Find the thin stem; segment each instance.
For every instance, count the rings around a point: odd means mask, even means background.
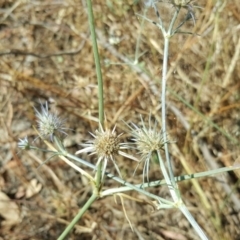
[[[83,208],[80,209],[78,213],[67,227],[64,231],[59,237],[57,240],[64,240],[65,238],[73,228],[75,225],[83,215],[89,208],[98,197],[98,194],[94,193],[93,193],[91,197],[88,200],[83,207]]]
[[[110,173],[105,173],[109,178],[114,180],[122,184],[123,185],[130,187],[132,189],[158,201],[164,203],[169,204],[170,202],[166,200],[148,192],[143,189],[140,188],[135,186],[116,176]],[[94,170],[98,170],[98,168],[94,165],[78,157],[67,152],[62,145],[60,141],[56,138],[55,137],[55,141],[62,155],[66,157],[67,158],[74,160],[84,165],[89,167]]]
[[[180,198],[180,192],[178,191],[177,184],[173,185],[173,183],[170,179],[167,171],[166,170],[163,160],[161,156],[160,151],[157,151],[157,155],[159,162],[161,171],[162,171],[164,178],[166,182],[166,184],[169,190],[173,200],[175,201],[173,202],[178,202]],[[174,179],[174,183],[176,183],[175,178]]]
[[[102,178],[102,169],[103,171],[102,167],[103,165],[101,160],[97,167],[96,180],[96,187],[100,192],[101,186],[102,182],[103,184],[104,178]]]
[[[74,160],[94,170],[97,170],[97,167],[94,165],[78,157],[67,152],[62,144],[62,142],[56,137],[54,137],[54,142],[55,142],[57,146],[60,151],[60,154],[66,157]]]
[[[118,188],[123,190],[119,191],[115,191],[117,192],[134,190],[147,196],[154,199],[159,200],[159,198],[156,196],[144,190],[144,188],[150,187],[154,187],[162,185],[166,185],[166,180],[158,180],[156,181],[143,184],[133,185],[118,177],[110,173],[106,172],[105,171],[105,175],[109,178],[123,185],[125,185],[125,187]],[[236,165],[236,166],[222,168],[204,172],[187,175],[179,176],[175,177],[175,181],[179,182],[180,181],[189,180],[189,179],[202,177],[209,176],[213,176],[213,175],[229,171],[235,170],[240,168],[240,166]],[[55,141],[58,146],[60,151],[59,153],[68,158],[78,162],[88,167],[93,170],[97,170],[96,166],[78,157],[67,152],[59,142],[57,138],[56,137]],[[108,190],[106,190],[106,194],[104,194],[100,196],[104,196],[111,194],[111,193],[108,194],[107,193]],[[110,192],[111,190],[112,189],[109,189]],[[114,191],[112,193],[116,193]],[[53,148],[52,151],[54,150]]]
[[[144,190],[144,188],[160,186],[161,185],[165,185],[167,184],[165,179],[151,182],[143,184],[133,185],[118,177],[108,172],[105,172],[105,175],[109,178],[125,186],[125,187],[118,188],[118,190],[109,189],[109,192],[108,190],[104,191],[104,194],[101,194],[101,197],[105,196],[119,192],[123,192],[127,191],[134,190],[147,196],[154,199],[163,201],[164,199],[158,197]],[[186,175],[179,176],[175,177],[175,181],[178,182],[191,179],[194,178],[198,178],[202,177],[211,176],[225,172],[239,169],[240,168],[239,164],[235,166],[226,167],[222,168],[208,171]],[[62,145],[58,140],[56,137],[55,142],[59,148],[60,152],[57,154],[62,155],[68,158],[78,162],[88,167],[93,170],[97,170],[96,166],[78,157],[69,153],[64,149]],[[55,149],[51,148],[53,153]]]
[[[174,25],[178,16],[180,9],[181,8],[177,7],[175,13],[174,11],[174,15],[170,23],[169,27],[168,32],[170,35],[171,36],[172,36],[172,32],[173,32]]]
[[[133,185],[118,177],[110,173],[106,173],[108,172],[104,173],[111,179],[112,179],[120,183],[121,184],[126,186],[134,190],[147,196],[160,202],[166,203],[166,204],[170,203],[170,202],[166,200],[148,192],[143,189],[138,187],[138,186]],[[64,156],[68,158],[72,159],[85,165],[89,167],[94,170],[97,170],[97,167],[94,165],[90,163],[86,162],[86,161],[66,152],[65,152]]]
[[[169,26],[167,33],[166,34],[163,30],[164,40],[164,54],[163,61],[162,84],[162,93],[161,97],[162,107],[162,126],[164,143],[165,154],[168,166],[168,169],[171,183],[169,187],[169,190],[174,201],[176,205],[182,212],[194,228],[202,240],[206,240],[208,239],[205,234],[191,214],[186,207],[183,202],[180,196],[176,182],[174,176],[171,162],[168,149],[167,133],[166,120],[166,85],[167,77],[166,79],[167,73],[168,58],[169,46],[169,41],[173,33],[173,30],[174,24],[177,18],[180,8],[176,8],[176,10]],[[161,155],[158,153],[161,169],[164,175],[165,180],[168,185],[169,180],[168,175],[165,170],[166,170],[161,158]]]
[[[168,146],[167,135],[166,116],[166,89],[167,75],[167,71],[169,47],[169,42],[174,24],[177,18],[179,11],[178,7],[176,10],[169,26],[168,32],[162,31],[163,32],[164,40],[164,52],[163,61],[162,80],[162,91],[161,95],[162,111],[162,125],[163,135],[165,154],[169,173],[171,182],[174,188],[176,188],[176,183],[174,177],[172,166],[169,153]]]
[[[161,19],[161,17],[157,8],[155,4],[154,3],[152,7],[154,8],[154,9],[159,21],[159,26],[161,26],[161,29],[164,29],[163,23]]]
[[[225,167],[213,170],[197,173],[190,174],[186,175],[183,175],[175,177],[175,181],[178,182],[194,179],[204,177],[208,177],[213,176],[217,174],[223,173],[229,171],[240,169],[240,166],[231,166],[229,167]],[[116,188],[108,189],[102,192],[101,196],[106,196],[114,194],[134,190],[130,187],[124,186],[125,187],[120,187]],[[134,185],[138,188],[142,189],[159,186],[165,185],[167,184],[165,179],[161,179],[163,180],[159,180],[141,184]],[[108,177],[108,173],[106,173],[107,175]]]
[[[99,120],[100,124],[104,127],[104,107],[103,88],[103,84],[102,77],[100,60],[97,43],[97,39],[95,31],[94,17],[92,8],[92,4],[91,0],[87,0],[88,19],[89,21],[90,29],[91,33],[94,56],[95,63],[96,67],[97,78],[98,82],[98,94],[99,112]]]
[[[184,215],[195,230],[198,234],[201,239],[202,240],[208,240],[208,238],[203,231],[192,215],[184,204],[179,207],[179,208]]]
[[[167,78],[166,80],[167,70],[168,59],[169,41],[169,37],[165,36],[164,39],[164,54],[163,63],[162,82],[162,92],[161,96],[162,110],[162,127],[164,144],[165,154],[166,159],[171,182],[175,188],[176,185],[172,168],[172,166],[169,154],[168,143],[167,136],[166,117],[166,84]]]

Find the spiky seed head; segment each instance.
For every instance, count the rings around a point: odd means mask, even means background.
[[[141,116],[142,127],[141,125],[141,128],[134,124],[128,125],[132,131],[133,139],[135,141],[136,147],[141,155],[141,161],[144,162],[143,173],[143,183],[145,180],[145,175],[147,179],[147,181],[149,181],[149,177],[148,176],[151,157],[153,153],[164,149],[165,142],[164,139],[162,130],[158,131],[157,128],[157,123],[155,123],[152,127],[151,120],[151,116],[149,116],[149,122],[148,126],[146,126],[142,118]],[[134,172],[135,175],[135,173],[137,169],[137,167]]]
[[[132,132],[133,137],[134,135],[134,140],[137,146],[137,148],[143,157],[143,158],[150,155],[148,154],[159,150],[163,150],[165,142],[163,136],[162,130],[158,131],[155,123],[153,127],[152,127],[149,119],[149,126],[147,127],[144,123],[142,119],[142,127],[139,127],[134,124],[132,124],[133,128],[131,126]]]
[[[114,127],[112,131],[108,129],[104,130],[100,123],[99,129],[95,131],[95,134],[89,133],[95,138],[87,143],[81,145],[86,147],[76,152],[75,154],[86,153],[96,154],[98,158],[97,165],[101,162],[103,162],[102,177],[103,177],[105,172],[108,161],[109,160],[111,160],[120,177],[121,177],[121,173],[119,169],[115,160],[116,155],[121,155],[124,157],[126,157],[135,161],[139,161],[135,157],[128,154],[122,151],[124,149],[128,149],[131,147],[126,143],[120,143],[120,137],[122,134],[117,135],[117,134]]]
[[[135,142],[136,140],[138,150],[144,155],[150,154],[148,153],[151,152],[159,150],[162,150],[164,146],[164,141],[162,136],[162,132],[154,132],[153,130],[149,129],[146,130],[142,129],[138,129],[135,135],[136,135]]]
[[[117,154],[120,148],[120,144],[119,135],[117,135],[115,131],[105,130],[107,131],[96,130],[96,132],[95,139],[93,143],[95,147],[96,152],[99,157],[106,157],[108,158]]]
[[[63,135],[67,135],[64,131],[64,121],[54,113],[50,113],[48,109],[48,105],[46,101],[45,107],[42,103],[41,106],[41,112],[39,112],[35,107],[36,118],[37,116],[38,127],[40,134],[40,136],[44,139],[50,138],[51,141],[53,141],[53,136],[57,136],[59,137]]]

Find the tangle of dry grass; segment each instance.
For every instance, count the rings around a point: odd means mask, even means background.
[[[96,78],[88,24],[84,1],[70,0],[41,1],[7,0],[0,2],[0,146],[0,192],[4,193],[19,211],[14,220],[0,214],[0,239],[55,239],[62,231],[83,204],[90,191],[88,182],[73,170],[60,161],[54,160],[37,170],[40,159],[47,159],[48,155],[43,153],[19,152],[16,142],[27,135],[35,139],[35,133],[31,126],[35,120],[33,107],[41,100],[48,100],[66,120],[67,127],[73,130],[64,141],[70,152],[74,152],[79,148],[78,144],[88,140],[88,131],[92,132],[97,126],[98,106]],[[238,0],[226,1],[200,0],[194,2],[203,9],[196,9],[196,24],[193,31],[201,36],[179,34],[174,37],[170,47],[170,65],[168,75],[168,114],[168,127],[170,137],[177,141],[170,147],[176,175],[185,174],[189,169],[196,172],[219,166],[228,166],[239,160],[239,146],[234,140],[239,141],[240,129],[240,100],[239,89],[240,63],[239,59],[240,43],[240,8]],[[146,71],[142,70],[139,66],[126,64],[130,59],[134,59],[134,51],[141,23],[135,13],[142,13],[142,2],[135,4],[130,0],[109,1],[95,0],[94,6],[105,91],[105,111],[110,127],[116,125],[124,132],[126,128],[122,121],[140,123],[140,114],[147,119],[150,112],[159,123],[159,96],[163,40],[155,25],[146,23],[142,31],[140,50],[143,55],[138,59]],[[196,239],[195,233],[181,214],[172,210],[152,213],[149,206],[126,200],[125,207],[135,232],[131,231],[121,207],[110,198],[97,201],[75,228],[69,239]],[[225,173],[224,179],[206,178],[198,181],[199,190],[192,182],[184,182],[180,184],[182,195],[194,216],[209,236],[213,239],[228,239],[236,240],[240,238],[239,172]],[[225,131],[232,139],[225,136],[173,94],[171,92],[182,98]],[[136,167],[132,161],[124,159],[117,164],[126,176],[130,176]],[[168,4],[159,3],[164,20],[169,18],[168,14],[172,11]],[[150,179],[160,179],[153,164],[148,174]],[[142,169],[138,169],[132,182],[137,182],[142,179]],[[147,16],[154,19],[154,12],[149,11]],[[160,195],[167,194],[164,188]],[[115,184],[109,179],[109,186]]]

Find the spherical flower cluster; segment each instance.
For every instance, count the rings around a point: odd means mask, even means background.
[[[50,113],[48,109],[48,105],[46,101],[45,107],[42,103],[41,106],[41,112],[40,112],[35,108],[33,109],[35,109],[38,125],[38,129],[40,133],[40,136],[44,139],[50,138],[51,141],[53,141],[53,137],[55,136],[59,137],[63,135],[67,135],[64,130],[67,128],[64,128],[64,121],[55,114],[54,113]]]
[[[141,155],[141,162],[144,161],[143,176],[143,182],[146,174],[148,181],[148,175],[150,160],[153,153],[164,149],[165,142],[163,136],[162,130],[158,131],[156,121],[153,127],[152,126],[150,118],[149,119],[149,126],[147,127],[141,117],[142,127],[138,127],[138,126],[132,123],[130,127],[132,131],[133,139],[136,145],[136,147]]]
[[[18,147],[22,149],[29,150],[30,148],[30,144],[27,137],[23,138],[25,139],[19,139],[18,146]]]
[[[136,158],[120,150],[129,148],[128,144],[120,142],[120,137],[122,134],[117,135],[115,131],[115,126],[112,131],[108,129],[104,130],[101,124],[99,130],[95,130],[95,134],[90,133],[94,138],[95,139],[85,144],[81,144],[86,148],[84,148],[76,152],[76,154],[87,153],[96,154],[98,159],[97,164],[97,165],[102,161],[103,161],[103,165],[102,172],[104,176],[108,160],[112,161],[120,177],[121,175],[120,171],[115,160],[116,155],[121,155],[125,157],[129,158],[133,160],[138,161]]]

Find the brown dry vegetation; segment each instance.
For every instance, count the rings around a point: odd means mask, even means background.
[[[52,109],[57,109],[59,115],[66,119],[66,125],[70,128],[65,143],[69,152],[73,153],[80,148],[79,144],[91,138],[88,131],[94,132],[97,127],[98,103],[95,68],[86,10],[85,0],[44,0],[40,1],[12,0],[0,0],[0,180],[0,239],[56,239],[75,215],[91,194],[91,187],[76,171],[57,158],[38,169],[39,164],[50,156],[39,151],[20,151],[17,147],[18,139],[28,136],[31,141],[37,136],[31,125],[36,125],[33,106],[39,107],[39,102],[49,101]],[[195,10],[197,20],[195,28],[191,21],[184,27],[186,31],[194,31],[201,36],[179,34],[173,37],[170,48],[167,101],[168,105],[168,126],[170,139],[175,140],[170,146],[176,175],[203,171],[233,164],[238,161],[239,151],[240,119],[240,63],[238,55],[240,51],[240,6],[238,0],[200,0],[193,3],[203,8]],[[159,103],[163,39],[155,24],[145,23],[141,33],[140,53],[145,53],[138,59],[146,71],[142,72],[131,65],[123,64],[124,58],[134,59],[137,38],[140,33],[140,20],[135,13],[142,14],[144,5],[140,2],[131,0],[93,0],[105,94],[105,112],[109,127],[117,126],[117,131],[126,133],[122,139],[129,137],[129,132],[122,120],[139,124],[140,114],[147,120],[149,113],[160,122],[160,107]],[[125,208],[133,226],[134,232],[129,226],[120,203],[114,201],[113,197],[107,197],[94,203],[67,239],[199,239],[183,215],[178,210],[168,210],[154,211],[146,205],[126,200]],[[200,225],[211,239],[240,240],[239,170],[218,177],[198,179],[197,184],[190,181],[180,183],[181,193],[186,204]],[[138,183],[142,181],[142,166],[138,169],[135,177],[131,177],[137,163],[125,159],[118,158],[119,167],[129,182]],[[171,5],[159,3],[159,9],[166,23],[175,9]],[[157,164],[151,163],[149,176],[152,181],[161,178]],[[149,191],[164,197],[168,195],[166,189],[154,188]],[[105,188],[117,186],[114,181],[107,179]],[[154,12],[149,11],[147,16],[156,21]],[[92,162],[96,161],[95,157],[82,156]],[[119,43],[111,44],[113,37],[119,39]],[[212,125],[211,121],[218,125],[225,134]],[[141,199],[140,195],[132,191],[131,195]],[[37,140],[35,144],[42,147],[46,147]],[[186,102],[194,106],[194,110],[187,106]]]

